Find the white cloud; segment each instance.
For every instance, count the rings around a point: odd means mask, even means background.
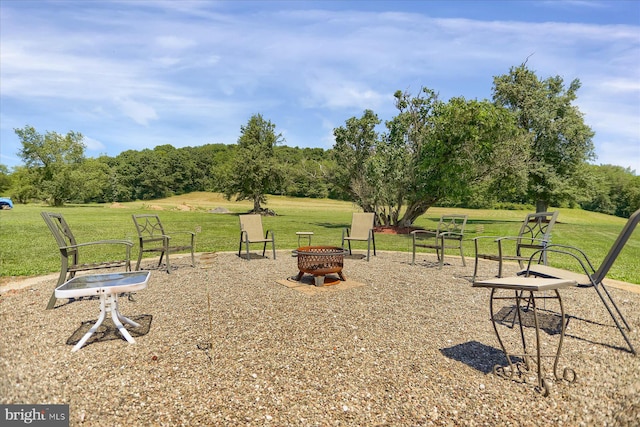
[[[640,31],[637,25],[613,25],[549,22],[435,18],[424,12],[380,12],[349,10],[306,10],[299,5],[293,10],[276,3],[257,11],[243,4],[205,2],[126,1],[106,3],[43,3],[41,7],[13,8],[11,3],[0,3],[2,46],[0,50],[3,119],[48,127],[41,130],[72,129],[91,135],[112,150],[137,144],[157,145],[161,139],[173,145],[212,142],[235,142],[240,127],[253,113],[261,112],[276,124],[286,124],[289,145],[308,146],[333,144],[332,127],[369,107],[384,120],[395,114],[392,96],[395,89],[417,91],[425,85],[446,97],[489,98],[493,77],[526,60],[541,78],[561,74],[567,83],[579,77],[583,84],[577,98],[589,124],[597,131],[596,145],[610,141],[638,141]],[[640,157],[631,150],[613,163],[640,163]],[[8,137],[2,124],[2,146]]]

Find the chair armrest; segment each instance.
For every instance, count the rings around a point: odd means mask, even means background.
[[[172,231],[171,234],[189,234],[193,236],[195,236],[195,232],[187,231]],[[167,234],[166,236],[170,238],[169,234],[168,236]]]
[[[410,232],[412,233],[411,234],[417,237],[419,236],[417,235],[423,234],[427,237],[437,237],[438,235],[437,231],[425,230],[414,230]]]
[[[68,249],[77,248],[85,246],[97,245],[104,244],[123,244],[128,246],[131,247],[133,246],[133,242],[126,240],[103,240],[105,241],[100,241],[80,243],[75,245],[71,245],[63,247],[60,248],[64,249]]]
[[[523,274],[527,275],[530,270],[533,263],[533,259],[540,255],[542,253],[555,253],[569,256],[574,258],[578,262],[584,273],[588,276],[591,281],[593,281],[593,274],[597,271],[594,267],[585,252],[578,248],[573,246],[558,244],[554,244],[546,246],[548,247],[536,251],[531,255]]]
[[[472,240],[477,241],[485,239],[492,239],[495,241],[496,241],[501,238],[499,237],[501,236],[478,236],[471,239]]]
[[[453,239],[462,240],[464,236],[463,235],[463,234],[455,232],[441,232],[438,237],[441,237],[447,239]]]

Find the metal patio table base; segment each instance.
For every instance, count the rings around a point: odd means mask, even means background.
[[[98,319],[88,332],[83,336],[77,344],[73,347],[72,352],[78,351],[98,329],[105,319],[107,312],[111,312],[112,321],[122,336],[131,344],[135,344],[135,340],[130,334],[124,326],[123,322],[135,327],[140,327],[140,325],[134,321],[120,314],[118,310],[118,298],[117,294],[109,294],[109,295],[102,293],[100,296],[100,314]]]
[[[544,396],[549,396],[549,388],[544,367],[542,363],[542,358],[553,358],[553,375],[556,381],[576,382],[576,374],[573,369],[565,367],[559,376],[558,368],[565,331],[565,313],[559,289],[577,285],[574,281],[554,279],[542,279],[527,277],[507,277],[473,283],[473,287],[491,287],[490,305],[491,321],[497,338],[508,364],[505,366],[495,365],[493,371],[497,376],[511,380],[520,380],[525,379],[536,370],[537,380],[536,390]],[[538,314],[538,300],[557,300],[560,308],[560,336],[555,354],[541,354],[540,321]],[[515,300],[516,306],[516,312],[513,321],[518,323],[522,348],[522,354],[513,354],[508,351],[500,334],[496,323],[505,322],[495,317],[494,304],[495,300]],[[523,323],[523,315],[526,310],[530,310],[533,315],[535,330],[535,350],[528,345],[525,335]],[[513,290],[514,296],[498,296],[495,292],[502,289]],[[553,295],[536,295],[536,292],[550,291]],[[515,361],[514,358],[521,358],[521,361]]]
[[[146,288],[150,275],[149,271],[130,272],[77,276],[55,289],[55,298],[74,298],[86,296],[99,295],[100,299],[100,314],[98,320],[73,348],[72,352],[78,351],[98,329],[105,319],[109,311],[114,324],[120,333],[129,343],[134,344],[135,340],[123,325],[123,322],[138,328],[139,324],[119,313],[118,304],[118,294],[138,291]]]

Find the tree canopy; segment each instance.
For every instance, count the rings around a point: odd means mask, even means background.
[[[236,200],[253,200],[253,212],[262,213],[262,204],[266,203],[266,195],[270,192],[276,190],[282,184],[283,174],[281,168],[274,153],[274,149],[277,144],[283,141],[282,134],[275,134],[275,125],[268,120],[264,119],[261,114],[255,114],[249,120],[247,124],[241,127],[241,134],[237,143],[237,150],[229,168],[227,177],[224,181],[224,194],[229,199],[234,196]]]
[[[526,138],[518,129],[514,118],[508,111],[489,102],[454,98],[444,104],[431,89],[424,88],[416,97],[406,92],[396,91],[395,96],[398,115],[386,123],[388,132],[382,135],[377,134],[374,127],[380,122],[372,111],[366,110],[360,119],[354,118],[347,120],[345,126],[335,129],[336,143],[334,147],[338,170],[343,170],[339,182],[365,211],[376,212],[379,223],[403,226],[409,226],[430,207],[445,198],[460,198],[469,192],[472,184],[483,181],[498,182],[505,176],[517,176],[527,158]]]
[[[20,140],[22,146],[19,155],[25,163],[27,172],[21,177],[24,185],[28,186],[33,190],[37,191],[39,197],[46,199],[54,206],[61,206],[68,200],[76,195],[82,185],[83,178],[74,172],[74,166],[79,166],[85,160],[84,153],[85,147],[82,134],[71,131],[64,136],[54,132],[48,132],[44,135],[40,134],[31,126],[26,126],[21,129],[14,129]]]
[[[594,133],[584,122],[582,113],[572,103],[577,97],[580,81],[575,78],[566,89],[563,80],[560,76],[550,77],[541,81],[533,71],[523,64],[517,67],[512,67],[509,74],[494,77],[493,97],[496,104],[507,108],[515,114],[519,127],[530,135],[527,194],[531,201],[536,201],[537,211],[546,211],[550,204],[558,205],[564,202],[574,202],[580,198],[582,187],[579,180],[579,168],[589,160],[594,159],[594,149],[592,141]]]

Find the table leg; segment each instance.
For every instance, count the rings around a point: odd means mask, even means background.
[[[496,336],[508,363],[508,368],[497,365],[493,368],[495,374],[504,378],[513,379],[516,372],[521,376],[523,368],[528,372],[532,371],[533,364],[537,365],[537,383],[536,390],[546,396],[550,393],[542,364],[542,357],[554,357],[553,368],[555,380],[564,380],[571,383],[577,378],[574,370],[570,368],[564,368],[562,376],[558,375],[558,365],[565,332],[565,316],[563,304],[558,290],[554,290],[556,297],[540,297],[544,299],[557,299],[560,307],[561,328],[558,346],[555,355],[542,355],[541,350],[540,328],[536,298],[533,291],[529,292],[529,297],[524,299],[521,292],[515,292],[516,310],[516,315],[518,320],[521,343],[523,350],[521,356],[525,362],[512,363],[511,358],[516,355],[509,354],[499,333],[496,319],[494,315],[494,299],[509,299],[509,297],[495,297],[496,288],[492,288],[490,300],[490,310],[492,322]],[[526,341],[522,316],[522,303],[527,300],[527,307],[532,309],[535,331],[536,349],[535,356],[532,355]]]
[[[104,320],[106,316],[106,298],[103,293],[100,297],[100,315],[97,321],[91,328],[72,349],[72,353],[78,351],[86,342],[90,338],[93,333],[95,333]]]
[[[140,326],[140,325],[121,315],[118,310],[117,299],[117,294],[110,294],[109,297],[110,308],[112,319],[114,324],[118,329],[120,333],[129,343],[133,344],[136,342],[126,329],[121,322],[121,320],[135,327]]]

